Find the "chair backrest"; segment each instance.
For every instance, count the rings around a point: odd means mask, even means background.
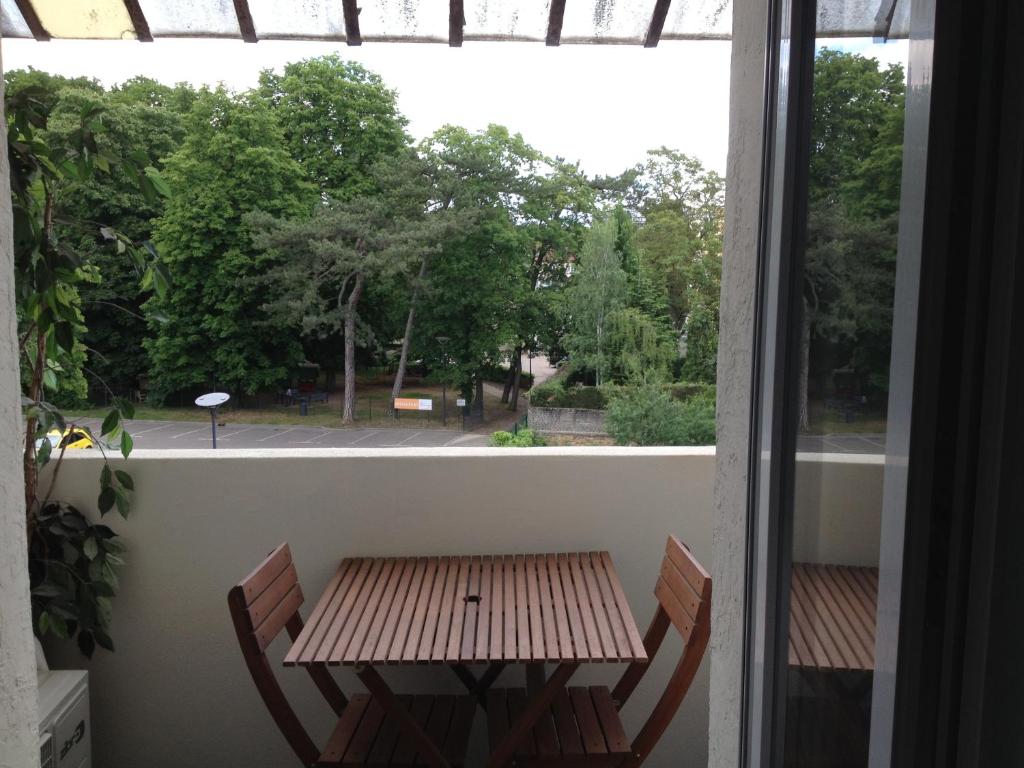
[[[271,715],[295,753],[304,765],[311,766],[317,763],[320,753],[299,720],[280,687],[265,650],[284,629],[294,641],[304,626],[298,610],[304,599],[287,542],[273,550],[259,566],[229,591],[228,602],[237,637],[251,676]],[[309,673],[327,701],[339,715],[348,703],[340,689],[324,668],[308,668]]]
[[[679,539],[670,535],[655,591],[659,606],[644,639],[644,645],[650,662],[654,659],[670,626],[675,627],[684,642],[683,653],[662,695],[632,744],[632,760],[625,765],[638,766],[644,761],[669,725],[686,695],[698,669],[710,638],[710,609],[712,582],[710,575]],[[630,665],[613,691],[613,698],[621,709],[650,666],[649,662]]]

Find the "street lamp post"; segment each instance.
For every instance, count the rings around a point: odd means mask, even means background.
[[[451,338],[444,336],[437,336],[436,341],[441,345],[443,374],[442,383],[442,422],[443,426],[447,426],[446,396],[447,378],[447,363],[446,346]]]

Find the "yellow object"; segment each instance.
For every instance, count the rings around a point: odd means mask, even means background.
[[[87,432],[76,428],[67,429],[62,432],[58,430],[52,430],[47,434],[47,438],[53,446],[53,450],[58,451],[62,449],[86,449],[94,447],[94,442]]]

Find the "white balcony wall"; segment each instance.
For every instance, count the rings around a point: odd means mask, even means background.
[[[710,568],[714,449],[587,449],[480,449],[249,451],[138,451],[127,464],[138,486],[131,519],[108,518],[130,549],[115,604],[115,654],[99,651],[89,665],[69,646],[50,648],[51,664],[90,669],[94,718],[94,764],[110,768],[205,766],[286,766],[297,764],[258,698],[237,648],[226,607],[227,590],[281,540],[290,541],[309,609],[342,555],[546,552],[603,549],[611,552],[642,632],[654,610],[653,589],[667,533],[676,533]],[[812,463],[801,490],[817,505],[823,487],[836,496],[835,516],[803,534],[809,553],[823,551],[836,562],[858,562],[871,552],[863,541],[877,540],[877,512],[881,490],[881,464],[848,459]],[[678,716],[648,766],[707,765],[709,666],[706,660]],[[86,509],[94,509],[100,461],[95,454],[79,453],[64,460],[56,495]],[[280,675],[317,741],[324,742],[332,724],[327,708],[302,670],[280,668]],[[624,713],[628,733],[635,733],[678,657],[679,643],[673,637]],[[453,675],[443,668],[391,669],[384,672],[398,689],[460,688]],[[616,681],[621,666],[595,666],[578,671],[573,683]],[[521,671],[510,667],[501,680],[521,685]],[[344,689],[359,688],[348,670],[338,673]],[[824,549],[823,541],[837,531],[839,543]],[[285,640],[279,640],[269,653],[282,655]],[[482,765],[479,742],[471,765]],[[483,736],[484,717],[480,714],[476,731]],[[847,517],[869,522],[849,526]]]

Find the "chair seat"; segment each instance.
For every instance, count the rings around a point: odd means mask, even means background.
[[[413,766],[417,758],[415,745],[401,732],[395,718],[388,715],[377,700],[366,694],[361,694],[352,697],[339,719],[319,761],[321,766]],[[397,696],[439,748],[452,766],[464,766],[470,733],[477,704],[472,696],[437,695]]]
[[[631,754],[631,748],[609,690],[603,687],[572,687],[559,693],[549,710],[538,721],[531,732],[518,747],[514,760],[516,765],[545,765],[620,766]],[[492,750],[497,746],[529,701],[526,689],[492,689],[487,695],[487,709],[489,736]]]

